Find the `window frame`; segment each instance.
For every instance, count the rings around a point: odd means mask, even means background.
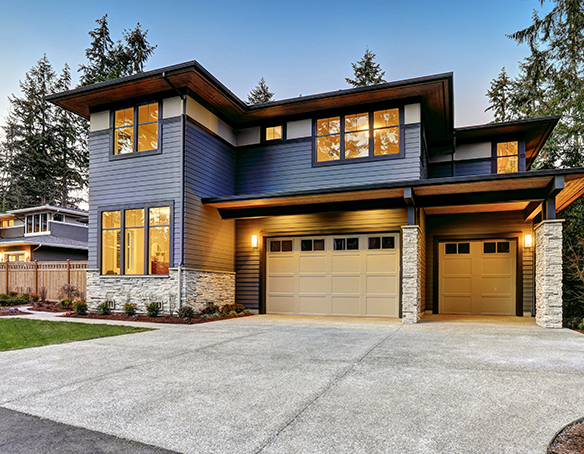
[[[98,207],[98,243],[97,247],[98,265],[99,273],[100,277],[113,278],[128,277],[126,278],[145,277],[168,278],[170,274],[149,274],[149,240],[150,236],[149,213],[150,208],[169,207],[169,257],[168,261],[169,265],[169,271],[173,268],[174,260],[174,201],[162,201],[160,202],[106,206]],[[125,274],[126,257],[125,250],[126,246],[125,237],[125,210],[144,209],[144,274]],[[103,212],[120,211],[120,274],[116,274],[110,275],[102,273],[103,257],[103,253],[102,249],[103,245]]]
[[[365,109],[355,109],[341,113],[335,112],[330,112],[323,116],[313,117],[312,122],[312,167],[317,167],[333,165],[341,165],[353,163],[380,161],[405,158],[405,152],[404,139],[405,135],[404,112],[404,107],[400,105],[398,106],[379,106],[369,107]],[[398,116],[399,122],[397,126],[399,129],[399,153],[393,154],[374,156],[375,149],[374,142],[375,130],[388,129],[391,127],[377,128],[374,127],[374,113],[385,110],[391,110],[398,109]],[[369,155],[364,157],[348,158],[345,157],[345,117],[357,114],[368,114],[369,151]],[[340,141],[340,157],[338,160],[318,161],[317,138],[317,124],[318,120],[325,119],[339,117],[340,125],[339,139]]]
[[[510,137],[505,139],[492,142],[492,155],[491,170],[492,174],[498,174],[498,159],[500,159],[497,154],[497,148],[498,144],[513,142],[518,142],[518,155],[507,155],[510,156],[518,156],[518,171],[506,174],[510,174],[522,172],[526,172],[526,162],[525,147],[525,143],[524,138]],[[505,173],[501,173],[500,175],[505,175]]]
[[[150,156],[162,153],[161,140],[162,125],[163,111],[162,113],[163,104],[161,100],[152,100],[154,101],[149,101],[137,103],[130,105],[123,105],[117,106],[110,111],[110,147],[109,160],[129,159],[144,156]],[[139,107],[148,105],[157,103],[158,107],[157,134],[157,149],[142,151],[137,151],[138,141],[138,121]],[[119,154],[115,154],[115,133],[116,129],[115,124],[115,112],[128,109],[133,108],[133,122],[132,126],[133,130],[133,150],[131,153]]]

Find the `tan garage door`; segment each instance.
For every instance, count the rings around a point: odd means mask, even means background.
[[[267,242],[266,279],[266,313],[279,314],[399,317],[399,249],[400,245],[398,233],[380,233],[376,234],[270,238]]]
[[[439,312],[446,314],[505,315],[516,315],[516,259],[517,245],[515,240],[502,239],[500,240],[464,241],[439,243]]]

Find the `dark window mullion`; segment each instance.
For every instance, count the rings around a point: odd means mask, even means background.
[[[340,160],[344,160],[345,158],[345,116],[340,116],[340,146]]]
[[[125,228],[125,210],[121,209],[120,212],[120,275],[125,275],[126,262],[125,261],[125,244],[126,242],[125,237],[126,233]]]
[[[144,252],[145,250],[144,259],[144,274],[146,275],[150,274],[149,271],[150,258],[149,256],[150,252],[149,247],[149,236],[150,232],[149,215],[149,208],[145,206],[144,211],[144,216],[145,214],[144,223],[145,232],[144,237]],[[169,247],[170,249],[170,244]]]
[[[134,138],[133,143],[133,147],[132,152],[136,152],[138,149],[138,116],[139,106],[137,106],[133,108],[134,117],[133,115],[134,120],[133,125],[133,136]]]
[[[369,131],[369,151],[368,156],[373,158],[374,154],[374,112],[370,112],[368,113]]]

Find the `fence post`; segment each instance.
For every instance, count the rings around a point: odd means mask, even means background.
[[[9,264],[8,260],[6,260],[5,265],[6,283],[6,292],[4,293],[8,294],[9,292],[9,269],[8,271]]]
[[[67,262],[67,284],[70,285],[70,259],[68,259]]]
[[[35,274],[34,283],[34,293],[38,295],[38,262],[36,259],[34,262],[34,270]]]

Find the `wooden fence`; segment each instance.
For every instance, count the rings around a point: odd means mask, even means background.
[[[87,261],[72,261],[68,260],[57,262],[8,262],[0,263],[0,293],[7,293],[11,291],[21,293],[45,293],[45,299],[51,301],[58,301],[60,297],[60,290],[66,283],[74,286],[81,294],[81,298],[85,300],[86,288],[86,275]]]

